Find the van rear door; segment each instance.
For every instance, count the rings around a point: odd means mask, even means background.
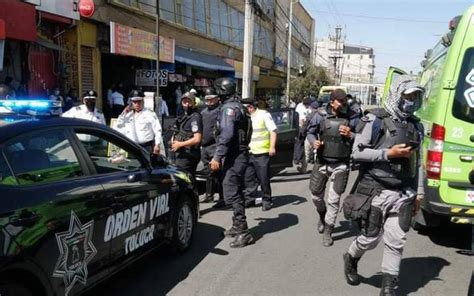
[[[443,153],[441,180],[448,182],[447,192],[441,195],[446,203],[469,206],[474,206],[474,47],[470,47],[465,52],[462,61],[461,68],[454,93],[449,102],[445,124],[445,141]]]

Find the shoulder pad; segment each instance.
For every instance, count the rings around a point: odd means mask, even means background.
[[[378,117],[381,118],[382,118],[390,117],[390,114],[383,108],[374,108],[376,109],[371,109],[364,112],[365,114],[369,114],[369,113],[373,114]]]

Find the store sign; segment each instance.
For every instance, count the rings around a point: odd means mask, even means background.
[[[136,72],[135,81],[135,85],[140,86],[156,86],[157,83],[156,80],[157,79],[156,70],[137,69]],[[160,87],[167,87],[169,78],[169,74],[168,70],[160,70]]]
[[[110,22],[111,53],[122,55],[133,56],[147,59],[156,60],[157,50],[157,39],[156,34],[137,29],[119,24],[114,22]],[[159,60],[163,62],[174,63],[175,59],[175,40],[171,38],[167,38],[160,36],[159,40],[160,52]]]
[[[95,5],[93,0],[80,0],[79,5],[79,11],[81,16],[84,17],[90,17],[94,14],[95,10]]]

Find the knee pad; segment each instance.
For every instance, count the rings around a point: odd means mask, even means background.
[[[310,178],[310,182],[309,186],[310,190],[313,195],[318,195],[324,192],[326,184],[327,178],[327,176],[318,171],[320,166],[315,165]]]
[[[365,222],[365,227],[363,227],[363,234],[367,237],[376,237],[379,233],[382,228],[383,224],[383,213],[381,209],[377,207],[371,206],[369,216],[367,220]]]
[[[315,206],[317,211],[320,212],[324,212],[326,211],[326,207],[325,203],[323,199],[317,198],[313,195],[312,198],[313,203]]]
[[[410,227],[413,211],[414,203],[412,202],[408,202],[410,203],[405,203],[400,207],[398,216],[398,220],[400,228],[405,232],[408,232]]]
[[[339,172],[335,174],[333,184],[333,188],[336,193],[340,195],[340,194],[344,193],[348,180],[348,178],[349,172]]]

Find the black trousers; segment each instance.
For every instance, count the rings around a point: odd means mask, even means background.
[[[189,152],[191,151],[184,149],[182,149],[176,153],[176,166],[180,168],[188,171],[192,176],[194,182],[197,166],[200,160],[200,151],[198,150],[194,152]]]
[[[125,107],[126,106],[120,105],[116,105],[115,103],[112,107],[112,118],[118,118],[120,114],[121,114]]]
[[[240,227],[246,224],[245,207],[245,198],[243,193],[244,179],[244,175],[248,165],[249,158],[248,151],[241,151],[238,153],[230,154],[225,157],[223,168],[223,173],[224,177],[223,182],[223,187],[224,199],[226,203],[232,205],[233,213],[233,226]]]
[[[216,149],[216,144],[212,144],[210,145],[201,147],[201,160],[203,163],[205,172],[207,176],[206,183],[206,196],[213,196],[217,191],[219,195],[219,199],[223,199],[222,176],[222,171],[212,172],[210,169],[209,164],[213,157]]]
[[[294,161],[297,162],[302,162],[304,157],[304,145],[305,139],[300,139],[302,138],[298,136],[295,138],[294,151]]]
[[[245,175],[245,196],[246,202],[254,201],[257,196],[258,185],[260,185],[263,193],[262,202],[271,202],[272,198],[271,188],[270,181],[270,166],[269,164],[270,158],[268,153],[264,154],[250,154],[249,159],[249,165],[247,168]]]
[[[145,143],[140,143],[139,145],[146,149],[149,153],[152,153],[154,150],[154,142],[153,140]]]

